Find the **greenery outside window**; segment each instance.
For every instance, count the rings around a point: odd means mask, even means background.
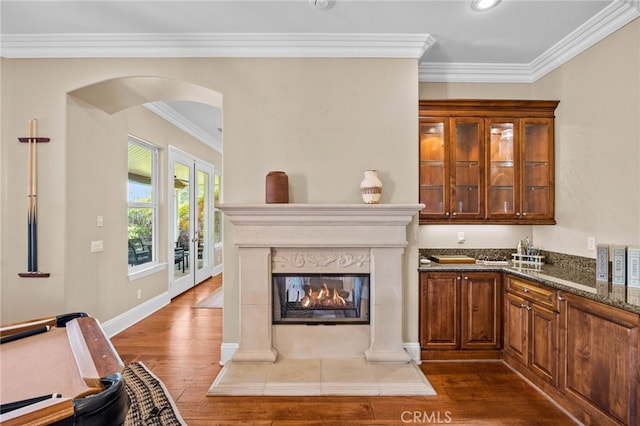
[[[216,208],[220,202],[221,188],[221,177],[219,171],[215,170],[214,173],[214,244],[217,246],[222,245],[222,212]]]
[[[138,268],[142,265],[157,261],[157,253],[158,193],[157,163],[158,150],[155,146],[129,135],[128,142],[128,258],[129,268]]]

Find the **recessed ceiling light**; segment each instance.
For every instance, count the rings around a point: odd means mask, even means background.
[[[494,7],[502,0],[472,0],[471,7],[473,10],[478,11],[484,11]]]
[[[313,7],[319,10],[327,10],[332,8],[335,3],[335,0],[309,0],[309,4]]]

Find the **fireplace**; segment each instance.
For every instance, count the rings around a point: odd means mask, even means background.
[[[345,358],[364,357],[367,362],[406,363],[412,359],[405,348],[403,338],[403,296],[405,276],[405,252],[407,245],[407,227],[418,213],[422,205],[404,204],[381,204],[373,205],[351,204],[241,204],[237,205],[223,204],[218,206],[233,225],[233,239],[238,251],[239,308],[240,342],[230,360],[238,362],[275,362],[278,357],[302,359],[309,358]],[[346,326],[330,326],[308,327],[306,318],[304,323],[273,323],[274,300],[282,306],[281,296],[274,291],[273,278],[290,276],[311,277],[315,275],[330,276],[368,276],[368,307],[359,312],[368,312],[369,320]]]
[[[272,292],[273,324],[337,325],[342,324],[369,324],[369,302],[370,298],[369,283],[369,274],[338,274],[290,273],[288,274],[272,274],[273,287]]]
[[[408,226],[424,205],[302,204],[264,204],[234,205],[218,205],[233,226],[233,234],[227,233],[237,248],[237,275],[225,274],[225,288],[233,289],[237,279],[239,311],[239,342],[232,355],[223,359],[224,367],[209,390],[207,395],[431,395],[435,392],[416,364],[405,346],[403,334],[404,291],[407,273],[416,273],[415,268],[408,272],[405,256],[409,237]],[[307,302],[316,306],[303,307]]]

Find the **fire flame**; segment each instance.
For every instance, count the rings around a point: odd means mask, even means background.
[[[312,288],[309,292],[301,301],[301,306],[305,308],[322,307],[343,307],[347,306],[346,300],[339,294],[338,290],[334,288],[332,292],[324,282],[322,286],[316,293]]]

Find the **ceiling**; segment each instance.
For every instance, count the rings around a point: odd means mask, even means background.
[[[126,0],[61,0],[0,0],[1,56],[8,58],[95,57],[374,57],[419,59],[419,81],[440,82],[476,82],[531,83],[639,16],[640,10],[638,0],[502,0],[495,8],[481,12],[471,10],[471,0],[187,0],[180,1]],[[180,121],[180,116],[187,114],[186,126],[195,137],[219,141],[221,129],[220,112],[204,111],[189,103],[163,103],[149,106],[155,112]],[[216,114],[218,121],[212,121],[212,114]],[[328,2],[328,8],[317,7]]]

